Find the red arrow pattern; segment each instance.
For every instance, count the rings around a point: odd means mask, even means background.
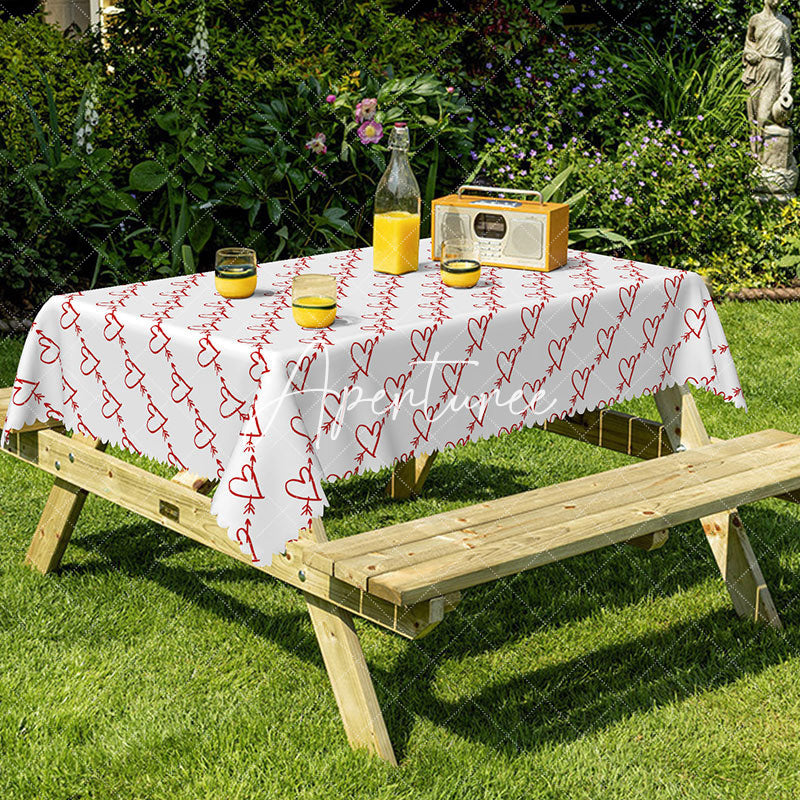
[[[398,277],[373,272],[369,248],[261,265],[257,292],[246,300],[230,301],[215,293],[213,274],[201,274],[51,298],[36,318],[20,362],[7,421],[9,430],[50,416],[67,426],[177,467],[221,479],[211,510],[254,563],[268,563],[327,503],[323,483],[395,464],[421,451],[454,446],[657,391],[661,387],[689,381],[744,408],[740,383],[714,305],[699,275],[589,253],[571,252],[567,266],[550,274],[485,267],[478,285],[464,291],[443,286],[437,266],[424,260],[430,244],[422,242],[420,271]],[[307,331],[296,326],[291,315],[292,278],[314,272],[331,273],[338,281],[338,318],[331,328]]]

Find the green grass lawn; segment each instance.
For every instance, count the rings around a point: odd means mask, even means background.
[[[301,596],[287,586],[96,498],[89,499],[58,574],[42,577],[23,566],[23,557],[51,481],[42,473],[0,454],[0,799],[105,798],[145,799],[333,798],[571,798],[733,798],[800,798],[800,507],[772,500],[745,507],[741,513],[786,629],[770,631],[736,618],[698,523],[677,528],[664,549],[648,554],[621,545],[468,591],[459,608],[426,639],[410,643],[365,622],[356,622],[401,765],[397,770],[349,749]],[[383,497],[387,471],[327,487],[333,506],[326,518],[331,535],[342,535],[626,463],[628,458],[535,431],[525,431],[442,454],[433,468],[423,498],[400,505]],[[800,306],[762,303],[719,307],[751,410],[746,414],[702,392],[695,393],[711,434],[726,437],[774,426],[800,434]],[[11,383],[23,341],[13,337],[0,342],[0,384]],[[641,399],[627,409],[653,417],[651,402]]]

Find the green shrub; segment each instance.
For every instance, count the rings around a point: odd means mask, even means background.
[[[90,56],[91,49],[89,36],[76,39],[67,37],[55,28],[45,23],[36,15],[24,18],[0,19],[0,145],[0,149],[10,152],[13,158],[22,163],[29,163],[34,155],[29,114],[23,101],[23,95],[27,95],[37,107],[46,108],[47,98],[38,70],[49,76],[50,83],[59,87],[59,101],[56,111],[61,129],[71,131],[77,107],[92,70]],[[104,121],[107,130],[108,122]]]
[[[504,134],[484,152],[484,178],[491,184],[540,189],[555,181],[569,181],[569,193],[582,192],[580,199],[571,209],[571,228],[610,229],[616,236],[596,235],[589,243],[592,249],[604,250],[673,267],[690,268],[710,276],[718,289],[746,285],[761,285],[788,279],[795,270],[781,263],[774,247],[768,245],[780,238],[775,225],[781,214],[776,206],[761,207],[751,195],[753,159],[748,146],[734,138],[723,140],[713,133],[701,132],[689,137],[682,132],[652,121],[622,129],[623,143],[614,151],[603,153],[577,138],[559,144],[542,132],[520,126]],[[790,237],[792,216],[781,230]],[[623,247],[620,236],[631,244]]]

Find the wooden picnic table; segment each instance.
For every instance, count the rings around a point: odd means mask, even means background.
[[[350,744],[396,765],[394,752],[352,618],[357,615],[411,640],[425,636],[457,607],[463,591],[474,586],[623,541],[648,551],[664,544],[670,527],[698,518],[738,615],[779,628],[781,623],[736,506],[773,496],[800,503],[800,437],[771,429],[725,441],[709,439],[689,388],[675,385],[654,395],[660,422],[608,410],[587,412],[540,426],[546,431],[643,459],[629,466],[332,541],[327,540],[322,519],[316,518],[298,541],[288,543],[285,553],[259,569],[303,593]],[[27,553],[26,561],[45,575],[57,569],[89,492],[244,563],[252,563],[211,514],[209,493],[216,482],[180,470],[170,481],[108,454],[101,442],[77,434],[70,436],[56,420],[25,427],[11,435],[6,452],[52,475],[55,481]],[[421,492],[436,453],[408,460],[395,468],[387,492],[399,499]],[[0,391],[0,417],[4,420],[13,390]]]
[[[724,441],[710,440],[687,384],[711,390],[741,408],[745,405],[732,357],[708,291],[698,275],[573,250],[564,268],[546,274],[487,268],[475,289],[455,290],[444,286],[422,243],[420,271],[400,277],[374,274],[368,249],[262,264],[255,296],[235,303],[214,293],[213,275],[201,274],[51,298],[40,311],[25,345],[14,386],[0,393],[6,452],[52,475],[54,483],[26,557],[43,574],[57,569],[89,492],[294,586],[303,593],[349,741],[395,764],[395,756],[352,620],[358,615],[408,639],[418,639],[437,627],[471,587],[621,542],[651,551],[666,543],[669,527],[699,519],[738,615],[778,628],[781,622],[738,513],[738,505],[770,497],[800,499],[800,437],[771,429]],[[526,426],[639,458],[628,466],[332,541],[325,535],[323,482],[393,465],[387,493],[399,500],[422,492],[438,449],[516,431]],[[338,324],[315,332],[301,331],[291,319],[291,285],[297,275],[322,269],[337,277]],[[106,453],[107,441],[173,466],[174,478],[167,479]],[[645,395],[654,397],[657,421],[618,412],[618,402]],[[387,408],[347,403],[348,394],[383,391]],[[423,404],[402,405],[417,390]]]

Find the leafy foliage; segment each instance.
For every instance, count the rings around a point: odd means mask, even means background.
[[[571,236],[580,230],[584,242],[593,249],[615,252],[637,259],[696,270],[708,276],[718,288],[766,285],[791,279],[795,269],[784,257],[798,250],[798,238],[793,229],[798,219],[797,206],[791,206],[782,213],[771,206],[761,207],[751,195],[753,160],[748,146],[736,139],[721,140],[711,124],[706,130],[701,127],[691,135],[652,121],[621,128],[622,143],[614,151],[601,152],[576,137],[558,147],[542,133],[520,126],[503,135],[487,148],[484,178],[491,183],[517,188],[559,187],[561,198],[571,193]]]

